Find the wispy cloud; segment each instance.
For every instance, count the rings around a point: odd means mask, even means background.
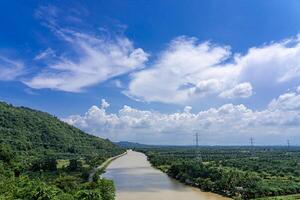
[[[50,49],[52,48],[47,48],[46,50],[42,51],[37,55],[34,57],[35,62],[36,61],[40,60],[49,59],[49,58],[52,59],[56,57],[54,50]]]
[[[0,80],[7,81],[14,80],[21,76],[21,75],[25,74],[25,69],[24,64],[23,62],[19,60],[14,58],[10,58],[6,56],[0,55]]]
[[[58,54],[53,48],[49,48],[35,57],[36,60],[44,59],[45,63],[47,67],[31,79],[23,82],[30,87],[38,89],[44,88],[72,92],[80,92],[85,88],[102,82],[117,76],[125,74],[137,69],[142,68],[147,60],[149,55],[140,48],[135,48],[133,42],[124,36],[120,35],[113,38],[104,37],[95,33],[89,33],[75,30],[75,29],[62,27],[57,23],[58,13],[57,8],[53,7],[42,7],[43,12],[48,12],[45,18],[45,24],[67,47],[62,54]],[[42,11],[38,11],[37,13],[38,17]]]

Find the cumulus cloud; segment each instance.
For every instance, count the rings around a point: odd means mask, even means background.
[[[300,110],[300,92],[298,87],[297,90],[294,92],[290,92],[280,95],[277,99],[273,99],[269,105],[268,108],[271,110],[281,110],[285,111],[292,110],[290,111]]]
[[[230,99],[239,97],[243,98],[247,98],[251,96],[252,94],[252,87],[250,83],[242,83],[237,85],[233,88],[225,91],[220,94],[220,97],[226,98],[230,98]]]
[[[17,78],[25,73],[25,70],[23,62],[15,59],[9,58],[5,56],[0,55],[0,80],[7,81],[13,80]]]
[[[168,48],[163,52],[153,66],[149,68],[133,74],[132,80],[129,85],[129,89],[125,92],[128,96],[146,101],[155,101],[169,103],[180,103],[185,102],[189,99],[199,96],[205,96],[212,93],[217,93],[222,91],[223,87],[228,87],[233,83],[228,76],[235,73],[235,69],[231,68],[221,68],[216,66],[229,57],[230,53],[229,48],[225,46],[218,46],[205,42],[199,44],[195,38],[180,37],[172,41]]]
[[[268,108],[264,110],[258,111],[253,110],[241,104],[240,105],[226,104],[216,108],[212,108],[196,113],[191,113],[192,107],[187,106],[181,111],[168,114],[153,111],[139,110],[126,105],[116,113],[107,113],[104,106],[98,107],[93,105],[83,116],[77,115],[70,116],[63,120],[68,123],[96,135],[109,138],[115,140],[135,140],[138,138],[141,143],[146,138],[153,142],[166,143],[174,142],[174,138],[179,132],[183,137],[188,137],[192,135],[197,131],[203,134],[201,137],[208,140],[212,138],[219,138],[216,140],[211,140],[212,144],[226,144],[228,138],[243,137],[247,141],[250,136],[262,137],[271,135],[275,137],[289,137],[298,134],[300,122],[300,108],[299,103],[300,93],[286,93],[271,101]],[[185,142],[189,143],[192,141],[177,141],[177,145]],[[162,136],[167,140],[161,141]]]
[[[72,92],[79,92],[85,88],[102,82],[117,76],[122,75],[143,67],[145,62],[148,60],[148,54],[144,52],[142,48],[135,48],[133,42],[124,36],[117,36],[113,38],[101,36],[94,33],[89,33],[81,31],[77,31],[71,28],[65,28],[60,26],[57,21],[58,15],[57,9],[53,8],[43,7],[48,13],[45,24],[68,48],[68,50],[62,54],[58,54],[55,50],[49,48],[35,57],[35,60],[44,60],[46,67],[31,79],[23,82],[30,87],[38,89],[44,88]],[[36,15],[40,16],[39,11]]]
[[[273,86],[290,81],[300,76],[300,47],[299,36],[278,42],[274,42],[258,47],[251,48],[243,55],[237,53],[233,54],[228,46],[223,46],[206,42],[198,42],[196,38],[180,37],[172,41],[166,50],[164,50],[152,66],[133,74],[128,90],[123,92],[132,98],[147,101],[152,101],[170,103],[183,103],[211,95],[218,96],[224,98],[246,98],[251,96],[256,88],[262,88],[266,86]]]

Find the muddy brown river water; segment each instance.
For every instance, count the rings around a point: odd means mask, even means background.
[[[132,151],[128,151],[127,154],[113,161],[108,167],[103,177],[113,180],[115,184],[116,188],[116,199],[119,200],[222,200],[229,199],[213,193],[205,192],[200,191],[199,189],[187,186],[169,177],[165,174],[158,170],[152,167],[150,163],[147,161],[147,157],[143,154],[138,152]]]

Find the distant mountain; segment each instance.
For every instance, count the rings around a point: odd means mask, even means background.
[[[126,141],[121,141],[119,142],[115,142],[116,145],[122,148],[128,148],[126,149],[133,148],[150,148],[165,147],[176,147],[178,146],[170,145],[161,145],[145,144],[138,143]]]
[[[122,141],[114,143],[120,147],[125,148],[129,149],[127,148],[144,148],[153,147],[153,145],[149,145],[137,143],[125,141]]]
[[[107,157],[121,153],[122,149],[108,140],[90,135],[72,126],[47,113],[24,107],[16,107],[0,101],[0,144],[4,143],[9,146],[20,155],[30,155],[34,156],[39,155],[51,155],[49,154],[66,156],[71,155],[84,155],[101,154]]]

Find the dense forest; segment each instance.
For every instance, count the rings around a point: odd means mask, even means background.
[[[99,165],[110,157],[123,153],[124,150],[107,140],[90,135],[61,121],[57,118],[46,113],[23,107],[15,107],[6,103],[0,102],[0,199],[25,199],[32,200],[37,199],[41,200],[54,199],[70,199],[110,200],[114,199],[115,193],[115,189],[112,181],[103,179],[99,179],[99,172],[95,174],[92,182],[88,182],[89,173],[94,167]]]
[[[137,149],[147,154],[149,160],[153,166],[165,172],[170,176],[180,181],[193,186],[198,187],[202,190],[213,192],[236,199],[250,199],[286,195],[295,194],[300,193],[300,147],[202,147],[198,148],[192,147],[151,147],[147,148]],[[276,198],[279,199],[297,199],[298,195],[291,195],[291,196]]]

